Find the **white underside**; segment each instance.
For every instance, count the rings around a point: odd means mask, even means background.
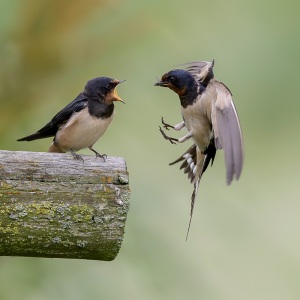
[[[111,122],[113,118],[113,114],[108,118],[104,119],[93,117],[88,113],[88,109],[86,108],[81,111],[73,114],[69,121],[63,126],[59,130],[56,135],[55,141],[63,151],[69,151],[71,150],[76,151],[93,146],[96,141],[104,134],[108,126]]]
[[[199,149],[203,151],[207,148],[213,135],[211,127],[211,120],[209,119],[210,115],[209,116],[210,110],[210,103],[204,103],[205,99],[202,99],[197,101],[192,105],[187,106],[186,108],[182,108],[182,115],[184,119],[187,130],[192,133],[192,137]],[[208,112],[206,106],[208,106]]]

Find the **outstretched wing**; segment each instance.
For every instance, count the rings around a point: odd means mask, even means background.
[[[213,78],[214,76],[213,72],[214,60],[211,62],[204,61],[196,62],[192,62],[181,65],[184,66],[186,71],[188,71],[195,79],[196,80],[206,85],[207,83],[208,85],[209,80]]]
[[[244,156],[243,141],[241,129],[238,117],[232,98],[230,90],[221,82],[213,80],[213,85],[216,91],[216,101],[212,108],[212,121],[214,130],[215,142],[215,147],[218,149],[224,149],[227,174],[227,184],[230,184],[234,176],[238,180],[242,171]]]
[[[87,98],[85,94],[81,93],[70,103],[64,108],[55,115],[52,120],[48,123],[42,128],[35,133],[33,134],[17,140],[18,141],[29,141],[50,137],[55,135],[61,125],[68,121],[72,114],[81,110],[87,106]]]

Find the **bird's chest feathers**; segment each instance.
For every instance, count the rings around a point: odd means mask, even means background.
[[[99,118],[90,115],[87,108],[86,108],[78,112],[74,113],[67,123],[61,127],[57,134],[55,138],[63,148],[70,148],[74,151],[92,146],[104,133],[112,120],[113,114],[107,118]]]
[[[187,130],[193,134],[193,138],[195,142],[201,150],[205,150],[210,141],[212,137],[212,127],[210,115],[210,103],[207,103],[206,98],[200,98],[192,104],[184,108],[182,106],[181,110],[182,116],[184,120]]]

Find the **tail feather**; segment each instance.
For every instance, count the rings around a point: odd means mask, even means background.
[[[19,139],[16,141],[33,141],[33,140],[45,138],[46,137],[41,134],[42,133],[37,132],[35,133],[30,135]]]
[[[212,167],[215,158],[216,152],[216,148],[213,140],[212,139],[209,145],[205,151],[204,154],[208,156],[206,157],[209,158],[204,161],[203,170],[202,172],[203,174],[206,170],[210,162]]]
[[[205,170],[205,166],[209,164],[206,162],[210,160],[207,154],[204,155],[199,151],[197,158],[198,158],[197,167],[198,169],[196,175],[197,179],[194,183],[194,189],[191,198],[191,203],[190,216],[188,228],[186,236],[186,241],[187,241],[189,233],[192,220],[195,202],[196,197],[199,187],[200,181]]]
[[[194,208],[195,200],[198,190],[201,177],[200,176],[195,184],[194,182],[194,188],[191,199],[191,205],[190,216],[187,232],[186,237],[186,241],[187,241],[190,229],[193,213]]]
[[[180,169],[184,169],[184,173],[187,174],[188,174],[188,178],[190,179],[191,183],[193,183],[195,179],[195,167],[197,164],[197,148],[195,144],[193,144],[185,153],[176,160],[168,165],[173,165],[179,162],[183,161],[182,165],[181,163]]]
[[[204,172],[205,172],[211,161],[212,166],[216,153],[216,149],[214,144],[214,140],[212,138],[211,142],[207,148],[203,153],[199,150],[195,144],[194,144],[181,156],[176,160],[169,165],[171,165],[183,161],[179,169],[184,169],[184,174],[188,174],[188,178],[192,184],[194,182],[194,189],[191,198],[191,203],[190,218],[187,232],[186,239],[187,240],[190,229],[193,213],[194,208],[195,200],[199,187],[200,181]]]

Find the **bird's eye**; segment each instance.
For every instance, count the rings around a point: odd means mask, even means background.
[[[169,82],[174,82],[175,80],[176,79],[172,76],[170,77],[169,78]]]
[[[107,84],[106,87],[107,89],[111,89],[112,88],[112,84]]]

